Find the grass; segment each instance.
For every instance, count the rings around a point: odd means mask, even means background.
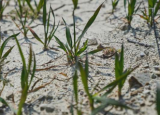
[[[27,27],[28,26],[29,26],[33,23],[34,19],[33,17],[28,24],[27,26],[28,18],[28,12],[25,11],[24,13],[23,11],[21,12],[20,8],[18,11],[16,8],[17,17],[18,15],[18,20],[20,23],[22,27],[22,30],[20,27],[16,22],[16,20],[15,22],[13,16],[12,19],[13,23],[14,22],[18,29],[19,29],[26,39],[28,38],[27,34],[29,30]],[[26,14],[24,15],[24,19],[23,17],[22,19],[23,15],[21,17],[21,13],[22,13]]]
[[[21,48],[16,36],[19,34],[14,34],[16,35],[13,35],[9,38],[14,37],[15,39],[17,44],[21,59],[22,59],[22,65],[23,63],[21,74],[21,90],[22,88],[21,92],[20,103],[19,101],[18,109],[16,110],[11,106],[2,98],[0,96],[0,102],[7,106],[9,106],[13,112],[17,115],[22,115],[22,109],[25,102],[27,98],[29,87],[30,89],[31,84],[35,74],[36,66],[36,60],[35,55],[32,51],[32,48],[30,44],[29,56],[28,63],[28,67],[27,67],[24,55]]]
[[[73,26],[74,24],[73,39],[70,31],[70,29],[64,19],[63,20],[65,24],[66,28],[66,38],[67,42],[66,44],[62,42],[59,38],[55,36],[55,38],[57,42],[59,45],[58,47],[60,48],[66,53],[67,57],[68,63],[72,63],[71,64],[75,63],[78,58],[82,56],[82,55],[86,50],[88,46],[88,41],[87,39],[82,47],[80,46],[81,40],[84,35],[95,20],[103,4],[100,5],[89,20],[83,30],[79,37],[76,37],[76,25],[74,17],[75,17],[75,11],[77,7],[78,3],[79,2],[75,0],[75,1],[73,0],[74,8],[73,13],[72,17],[73,15]],[[88,53],[89,54],[93,54],[99,51],[102,51],[100,50],[94,50]]]
[[[36,66],[36,60],[35,55],[32,51],[32,47],[30,45],[29,56],[28,63],[28,67],[27,67],[24,55],[21,48],[19,43],[17,39],[18,38],[14,38],[16,39],[16,41],[18,48],[22,61],[23,65],[21,75],[21,89],[22,89],[20,101],[18,107],[17,115],[22,115],[22,109],[25,102],[27,98],[28,91],[29,89],[35,74]],[[33,64],[33,69],[32,66],[32,62]]]
[[[9,48],[4,54],[4,51],[6,47],[6,46],[10,40],[12,38],[13,38],[19,34],[15,34],[9,37],[4,41],[2,42],[4,43],[1,43],[0,50],[0,82],[4,83],[3,84],[2,88],[0,92],[0,96],[1,96],[4,89],[6,85],[9,81],[10,80],[7,80],[5,76],[1,75],[3,74],[2,70],[4,65],[5,66],[9,61],[5,62],[5,58],[6,60],[8,56],[11,52],[14,47],[13,45],[11,48]],[[3,41],[0,41],[0,43],[1,42]]]
[[[43,20],[44,34],[44,39],[45,37],[44,42],[43,42],[39,36],[38,36],[34,30],[29,27],[28,27],[34,37],[41,43],[42,43],[44,47],[44,51],[48,50],[49,48],[49,44],[54,36],[55,33],[57,29],[59,24],[58,24],[56,28],[55,21],[55,17],[52,7],[50,7],[50,9],[49,13],[48,18],[45,17],[47,17],[46,2],[45,0],[43,7]],[[51,14],[53,16],[54,20],[52,28],[50,32],[49,33],[50,23],[50,18]]]
[[[36,0],[34,0],[35,5],[33,6],[34,5],[32,5],[30,0],[25,0],[30,9],[34,14],[38,15],[39,14],[41,9],[42,9],[45,2],[43,1],[45,0],[39,0],[38,4]],[[36,7],[34,10],[34,6]]]
[[[5,9],[8,5],[9,4],[9,0],[5,3],[4,2],[6,1],[2,0],[0,2],[0,20],[4,19],[3,18],[3,13]]]
[[[56,27],[55,20],[55,15],[53,10],[51,6],[47,14],[47,2],[43,0],[38,1],[34,0],[34,4],[33,6],[30,0],[18,0],[18,10],[16,10],[17,15],[19,19],[22,29],[15,23],[21,33],[26,37],[29,30],[37,41],[38,40],[43,46],[45,51],[49,49],[49,44],[54,37],[59,46],[57,46],[66,53],[67,57],[68,63],[75,64],[76,69],[74,74],[72,78],[73,84],[73,91],[75,103],[76,104],[72,103],[72,110],[71,114],[73,115],[75,109],[77,115],[82,115],[84,111],[81,106],[82,106],[81,100],[81,96],[79,95],[80,83],[82,84],[84,92],[87,98],[90,109],[89,113],[92,115],[96,115],[103,111],[107,113],[105,110],[108,106],[125,108],[126,109],[132,109],[122,102],[123,98],[122,91],[124,85],[128,77],[138,66],[134,68],[129,68],[125,70],[124,63],[124,49],[123,44],[119,53],[117,51],[115,54],[115,65],[114,69],[115,73],[115,80],[104,86],[99,88],[97,83],[91,91],[89,85],[89,64],[88,55],[96,53],[104,49],[96,49],[89,52],[87,51],[88,45],[88,40],[81,46],[82,39],[83,37],[96,19],[100,11],[103,4],[100,5],[95,11],[84,27],[84,28],[78,37],[76,33],[75,11],[76,11],[78,6],[79,0],[72,0],[73,6],[72,19],[73,17],[73,32],[70,31],[70,28],[64,18],[63,21],[65,25],[65,30],[66,36],[65,36],[67,43],[65,43],[59,38],[55,34],[59,26],[59,23]],[[33,54],[32,46],[30,44],[28,64],[26,60],[18,40],[16,36],[20,34],[15,34],[2,41],[0,47],[0,71],[2,74],[3,66],[7,64],[5,61],[10,54],[14,46],[11,47],[7,50],[5,49],[8,43],[11,38],[15,38],[16,42],[22,62],[22,68],[20,80],[21,91],[21,95],[17,109],[13,108],[4,98],[0,97],[0,102],[9,107],[15,114],[19,115],[23,115],[23,107],[26,101],[31,84],[35,76],[36,68],[36,60],[34,52]],[[40,14],[41,9],[43,8],[43,15],[42,20],[44,32],[44,42],[41,39],[36,33],[30,26],[33,20],[28,24],[28,17],[29,13],[24,10],[24,6],[27,4],[32,13],[36,15]],[[156,20],[155,18],[159,10],[160,5],[160,1],[154,0],[148,0],[148,8],[145,8],[140,17],[146,20],[148,24],[152,26],[153,19]],[[136,9],[136,4],[139,3],[135,0],[124,0],[124,8],[127,9],[127,14],[126,18],[130,27],[134,16],[139,9],[140,4]],[[160,115],[160,86],[157,84],[156,99],[156,106],[157,114]],[[118,94],[119,100],[109,98],[109,94],[113,93],[116,87],[118,87]],[[0,3],[0,19],[2,19],[3,12],[7,5],[3,5],[2,0]],[[118,4],[119,0],[112,0],[112,14],[116,8]],[[0,80],[3,84],[2,90],[6,81],[1,73]],[[86,56],[85,64],[82,63],[82,58]],[[53,17],[54,21],[51,27],[51,16]],[[94,90],[98,88],[100,90]]]
[[[81,81],[83,85],[84,90],[87,96],[89,101],[89,105],[91,110],[90,111],[91,115],[95,115],[102,111],[108,106],[116,106],[128,109],[132,109],[131,108],[120,102],[116,100],[109,98],[106,97],[114,88],[120,84],[118,83],[125,81],[126,77],[126,75],[124,75],[120,77],[105,87],[105,90],[108,89],[109,89],[106,93],[104,94],[106,95],[99,96],[97,95],[101,92],[98,92],[94,94],[89,90],[89,86],[88,82],[89,76],[89,65],[88,58],[86,55],[86,59],[84,67],[83,66],[80,62],[77,62],[76,64],[76,68],[75,73],[73,77],[73,85],[75,101],[77,106],[79,105],[78,90],[78,77],[77,73],[78,69],[80,71],[80,75]],[[81,115],[82,111],[82,110],[79,109],[79,107],[77,107],[77,115]],[[96,107],[94,106],[98,104],[98,105],[100,106]],[[104,89],[102,89],[103,90],[104,92]],[[111,88],[110,90],[109,88]],[[107,95],[106,94],[107,92]]]
[[[160,1],[154,0],[148,0],[148,7],[149,8],[144,8],[144,11],[142,11],[142,15],[138,15],[143,19],[146,20],[150,27],[152,27],[153,23],[153,18],[154,20],[157,15],[160,5]],[[148,12],[147,10],[148,9]]]
[[[112,13],[113,15],[114,11],[116,8],[118,4],[119,0],[112,0]]]
[[[131,1],[128,0],[128,13],[126,17],[128,21],[128,23],[130,26],[133,18],[133,14],[137,12],[138,11],[138,7],[137,9],[135,9],[136,5],[136,0],[129,0]]]

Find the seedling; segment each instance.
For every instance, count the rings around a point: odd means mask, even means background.
[[[157,15],[160,5],[160,1],[158,0],[159,1],[155,0],[148,0],[148,12],[146,8],[145,7],[143,12],[142,10],[142,14],[144,15],[139,15],[141,18],[147,21],[147,25],[148,23],[152,28],[153,22],[153,18],[155,20],[156,15]]]
[[[88,46],[88,44],[87,46],[88,41],[87,39],[82,47],[80,47],[81,40],[84,35],[89,28],[92,24],[96,18],[103,4],[100,5],[97,9],[93,15],[89,20],[86,25],[81,34],[77,39],[76,36],[76,31],[75,27],[76,28],[74,16],[75,9],[77,8],[78,1],[74,0],[76,1],[73,0],[74,7],[73,14],[73,15],[74,33],[73,31],[74,35],[74,37],[72,40],[72,36],[69,28],[67,24],[63,18],[63,20],[65,24],[66,28],[66,37],[67,43],[65,44],[58,38],[55,36],[55,38],[57,42],[59,45],[58,47],[60,48],[66,53],[68,62],[72,64],[76,62],[74,61],[76,61],[78,57],[82,56],[82,53],[84,53]],[[99,50],[95,50],[90,52],[87,54],[92,54],[98,52],[96,51],[101,51]]]
[[[87,95],[89,101],[90,109],[91,107],[91,112],[92,114],[90,115],[95,115],[106,108],[108,106],[112,105],[128,109],[131,109],[120,102],[116,101],[116,100],[105,97],[106,95],[101,96],[99,97],[95,94],[92,93],[89,89],[88,81],[89,75],[88,59],[87,55],[86,57],[85,65],[84,68],[80,62],[78,62],[78,66],[80,73],[81,80],[84,88],[84,90]],[[73,77],[73,82],[74,90],[76,105],[78,105],[78,78],[77,71],[76,69],[75,74]],[[111,82],[108,86],[108,88],[113,87],[117,86],[119,82],[120,82],[125,79],[124,78],[122,75],[122,77],[117,80],[115,80],[112,84]],[[98,103],[101,105],[96,108],[95,109],[95,104]],[[77,108],[77,113],[80,115],[81,111],[78,109]],[[107,93],[111,93],[111,91],[112,90],[109,90],[110,92]],[[112,89],[114,88],[110,88]]]
[[[0,102],[9,107],[10,107],[13,112],[18,115],[22,115],[22,109],[25,102],[27,98],[28,92],[29,89],[35,74],[36,66],[36,60],[35,55],[32,51],[32,47],[30,46],[29,56],[28,63],[28,67],[27,67],[24,55],[21,48],[16,36],[19,34],[16,34],[11,37],[15,37],[15,38],[18,48],[22,61],[23,65],[21,75],[21,88],[22,88],[20,101],[18,106],[18,110],[17,111],[11,106],[2,98],[0,96]],[[32,67],[33,65],[33,69]]]
[[[16,37],[15,38],[18,48],[22,61],[23,64],[21,76],[21,89],[22,89],[20,101],[18,107],[17,115],[22,115],[22,109],[25,102],[27,98],[28,91],[29,89],[35,74],[36,66],[36,60],[35,55],[32,51],[32,47],[30,45],[29,59],[28,63],[28,67],[27,67],[24,55],[21,48],[19,43]],[[33,64],[33,69],[31,69],[31,68]]]
[[[99,91],[96,95],[103,91],[108,90],[106,89],[111,88],[106,92],[105,92],[103,96],[105,96],[109,94],[111,91],[112,93],[112,91],[118,84],[118,96],[120,100],[121,98],[121,91],[128,76],[129,75],[137,68],[140,66],[136,66],[136,67],[132,69],[130,68],[124,71],[124,49],[122,44],[121,52],[120,54],[116,53],[115,58],[115,80],[111,83],[106,86]]]
[[[112,13],[113,15],[114,11],[116,8],[118,4],[119,0],[112,0]]]
[[[27,28],[27,22],[28,22],[28,12],[25,12],[25,15],[24,18],[23,18],[23,16],[21,16],[21,11],[20,11],[16,9],[17,15],[19,19],[18,19],[22,27],[22,29],[20,28],[20,26],[14,21],[14,19],[11,20],[14,22],[18,29],[21,31],[22,34],[24,35],[25,38],[29,38],[27,37],[27,33],[28,33],[29,29]],[[28,26],[30,26],[34,20],[34,18],[31,19],[31,21],[29,23]],[[23,19],[25,19],[23,20]],[[23,31],[22,31],[23,30]]]
[[[136,9],[135,10],[136,0],[129,0],[131,1],[128,0],[128,13],[126,17],[127,21],[128,19],[128,24],[131,25],[131,22],[133,18],[134,13],[137,12],[137,11],[139,7]]]
[[[38,41],[44,45],[44,51],[48,50],[50,41],[51,41],[58,27],[58,25],[56,28],[55,21],[55,17],[52,7],[50,7],[49,16],[48,14],[48,19],[45,17],[47,17],[46,2],[47,1],[44,1],[43,10],[43,21],[44,33],[44,37],[45,39],[43,43],[42,41],[38,35],[34,32],[34,30],[29,27],[28,27],[32,34]],[[50,20],[50,18],[51,12],[54,19],[53,27],[52,28],[49,34]]]

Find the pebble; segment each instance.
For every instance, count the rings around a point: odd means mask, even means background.
[[[46,110],[46,112],[53,112],[55,108],[54,107],[52,104],[42,104],[41,103],[40,108],[41,111]]]
[[[130,88],[137,87],[135,88],[139,88],[144,86],[148,84],[149,82],[150,80],[151,82],[151,74],[149,73],[137,73],[133,75],[129,80],[129,84]]]
[[[140,57],[144,57],[145,55],[144,51],[143,53],[142,51],[140,54]]]
[[[156,79],[157,77],[157,75],[156,74],[152,74],[151,77],[152,79]]]
[[[98,45],[98,42],[96,38],[92,38],[94,39],[88,39],[88,46],[97,45]]]

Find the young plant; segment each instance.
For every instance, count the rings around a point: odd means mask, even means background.
[[[107,98],[106,95],[100,96],[99,97],[95,94],[89,90],[88,80],[89,76],[88,59],[86,55],[85,67],[84,65],[84,68],[80,62],[78,62],[78,66],[80,73],[81,80],[84,88],[84,90],[87,95],[89,101],[90,109],[91,107],[91,112],[92,114],[90,115],[95,115],[99,112],[106,108],[108,106],[112,105],[128,109],[130,109],[130,108],[119,102],[113,99]],[[76,104],[78,106],[79,101],[77,100],[79,99],[78,96],[78,79],[77,70],[75,70],[75,75],[73,76],[73,80],[74,92]],[[121,79],[115,80],[112,84],[111,82],[108,86],[108,88],[113,87],[117,86],[119,81],[120,83],[123,79],[124,81],[124,77],[121,77]],[[81,112],[78,107],[77,111],[78,115],[80,115]],[[96,108],[95,109],[95,104],[96,104],[98,103],[101,105]],[[110,88],[112,89],[114,88]],[[110,91],[111,93],[111,90]]]
[[[128,76],[129,75],[137,68],[140,66],[136,66],[136,67],[132,69],[130,68],[124,71],[124,49],[122,44],[121,52],[120,54],[116,53],[115,58],[115,81],[114,81],[100,90],[96,95],[103,91],[104,91],[109,88],[110,88],[104,95],[104,96],[108,95],[118,84],[118,96],[120,100],[121,98],[121,91]]]
[[[28,63],[28,67],[27,67],[24,55],[21,48],[19,43],[16,37],[15,38],[18,48],[22,61],[23,64],[21,76],[21,87],[22,89],[20,101],[18,107],[17,115],[22,115],[22,109],[25,102],[27,98],[28,91],[29,89],[35,74],[36,66],[36,60],[35,55],[32,51],[32,47],[30,46],[29,56]],[[33,68],[31,70],[31,68],[33,64]]]
[[[160,1],[158,0],[159,1],[155,0],[148,0],[148,14],[146,9],[145,7],[143,12],[142,10],[142,14],[144,15],[139,15],[141,18],[147,21],[147,25],[148,23],[152,28],[153,22],[153,18],[154,20],[158,12],[160,5]]]
[[[9,0],[4,4],[6,5],[3,5],[4,1],[5,0],[0,0],[0,20],[4,19],[3,18],[3,13],[5,9],[8,5],[9,4]]]
[[[47,17],[46,2],[47,1],[44,1],[43,10],[43,19],[44,33],[44,37],[45,39],[43,43],[42,41],[38,35],[34,32],[34,30],[29,27],[28,27],[32,34],[38,41],[44,45],[44,51],[48,50],[50,41],[51,41],[58,27],[58,25],[56,28],[55,23],[55,17],[52,7],[50,7],[49,16],[48,14],[48,19],[45,17]],[[49,34],[50,20],[50,18],[51,12],[54,19],[53,26]]]
[[[134,13],[137,12],[138,8],[136,9],[135,10],[136,0],[128,0],[128,13],[126,17],[126,18],[128,21],[129,27],[131,24],[131,22],[133,18]]]
[[[78,0],[73,0],[74,7],[73,14],[73,18],[74,30],[73,35],[74,33],[73,37],[74,36],[72,40],[72,36],[69,28],[67,24],[63,18],[63,20],[65,24],[66,28],[66,38],[67,42],[66,44],[61,41],[60,39],[55,36],[55,38],[57,42],[59,45],[58,47],[60,48],[66,53],[68,62],[72,64],[75,63],[78,57],[82,56],[81,54],[86,51],[88,44],[87,46],[88,41],[87,39],[82,47],[80,47],[81,40],[84,35],[89,28],[92,24],[96,18],[103,4],[100,5],[95,12],[91,18],[90,18],[82,32],[78,38],[76,36],[76,32],[75,28],[76,28],[74,16],[75,9],[77,8]],[[89,54],[92,54],[97,52],[99,50],[97,50],[89,52]]]
[[[0,92],[0,97],[2,93],[5,86],[8,82],[8,81],[4,75],[3,77],[2,70],[3,66],[9,62],[10,61],[5,62],[5,60],[11,52],[14,46],[13,46],[10,48],[4,53],[4,51],[6,47],[6,46],[10,39],[18,35],[19,34],[15,34],[9,37],[1,44],[0,49],[0,82],[3,82],[3,86]]]
[[[23,65],[21,75],[21,88],[22,88],[20,101],[18,106],[18,110],[16,110],[11,106],[2,98],[0,96],[0,102],[7,106],[17,115],[22,115],[22,109],[25,102],[27,98],[28,92],[29,89],[35,74],[36,66],[36,60],[35,55],[32,51],[32,47],[30,46],[29,56],[28,63],[28,67],[27,67],[24,55],[21,48],[16,36],[19,34],[16,34],[12,36],[13,38],[14,36],[18,47],[18,51],[19,50]],[[32,67],[33,65],[33,69]]]
[[[39,0],[39,2],[38,4],[36,0],[34,0],[34,1],[36,9],[35,10],[33,5],[32,5],[30,0],[25,0],[27,4],[33,13],[37,15],[39,14],[41,9],[42,9],[44,4],[44,0]]]
[[[114,11],[116,8],[118,4],[119,0],[112,0],[112,13],[113,15]]]
[[[16,9],[17,15],[19,19],[18,19],[22,27],[22,30],[20,27],[16,22],[12,19],[15,24],[17,27],[21,32],[24,36],[25,38],[29,38],[27,36],[27,34],[29,30],[27,27],[28,17],[28,12],[25,12],[24,19],[22,14],[22,17],[21,15],[21,11],[20,11]],[[30,26],[34,20],[34,18],[32,18],[30,22],[29,21],[28,26]],[[22,10],[22,12],[23,12],[23,11]]]

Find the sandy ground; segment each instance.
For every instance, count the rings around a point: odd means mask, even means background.
[[[112,9],[111,5],[111,1],[107,0],[104,4],[97,18],[91,27],[87,32],[83,38],[81,46],[86,39],[96,39],[98,43],[104,46],[112,47],[118,50],[121,48],[121,44],[124,43],[125,51],[125,68],[133,67],[141,63],[140,67],[133,73],[154,73],[154,66],[159,65],[159,61],[157,52],[157,48],[155,44],[155,39],[153,31],[145,37],[145,35],[149,30],[147,24],[139,16],[135,15],[132,24],[133,28],[129,31],[121,29],[125,26],[124,18],[126,15],[124,11],[123,3],[121,0],[113,16],[110,12]],[[24,54],[27,60],[29,51],[29,44],[31,43],[36,56],[37,65],[37,69],[42,69],[54,66],[53,68],[46,70],[41,71],[37,71],[33,83],[38,80],[39,80],[35,87],[36,88],[44,84],[51,83],[40,90],[29,93],[26,104],[32,106],[29,108],[26,107],[25,112],[26,114],[37,115],[70,115],[70,107],[72,100],[73,95],[72,76],[74,68],[73,66],[66,65],[67,61],[63,51],[56,51],[51,49],[47,51],[43,51],[43,46],[34,38],[30,32],[28,34],[29,39],[25,41],[23,34],[21,34],[17,37],[20,43]],[[156,82],[160,80],[158,76],[154,79],[151,79],[148,86],[143,86],[143,91],[134,96],[132,96],[130,92],[137,89],[130,89],[129,87],[128,80],[127,80],[123,89],[123,95],[124,93],[127,104],[137,110],[136,112],[123,110],[123,111],[113,109],[107,114],[120,115],[156,115],[155,106],[154,102],[155,96]],[[11,70],[14,69],[13,71],[9,73],[7,77],[10,81],[2,93],[2,97],[6,99],[13,93],[15,104],[13,104],[11,100],[6,100],[16,107],[19,101],[21,88],[20,85],[20,77],[22,66],[22,64],[18,49],[17,48],[15,40],[11,40],[8,44],[6,50],[10,47],[15,45],[15,46],[12,52],[9,56],[6,61],[10,61],[3,69],[3,73],[6,73]],[[102,56],[102,52],[89,56],[89,61],[93,64],[90,64],[90,85],[91,89],[100,79],[100,87],[102,87],[114,80],[114,56],[107,59],[103,59],[98,56]],[[76,17],[76,30],[78,35],[80,34],[88,20],[93,14],[95,10],[100,4],[104,2],[103,0],[80,0],[79,3],[78,8],[75,13]],[[72,14],[73,6],[71,0],[48,0],[47,5],[49,9],[50,4],[54,10],[55,9],[65,4],[65,6],[55,11],[56,19],[56,25],[59,20],[62,24],[62,16],[70,26],[72,33],[73,27]],[[12,21],[8,15],[0,23],[2,30],[3,36],[3,40],[13,33],[17,33],[20,31],[18,29]],[[82,109],[84,112],[84,114],[89,114],[89,107],[87,103],[86,105],[87,99],[85,96],[81,82],[79,82],[79,92],[81,97],[81,101],[83,104]],[[33,29],[44,41],[44,35],[42,23],[42,19],[37,19],[31,26],[38,25]],[[63,24],[59,26],[56,36],[66,43],[65,34],[65,28]],[[144,46],[128,42],[127,39],[133,40],[144,44],[153,45],[153,47],[144,47]],[[14,2],[12,1],[5,11],[4,15],[8,13],[14,8]],[[58,45],[54,39],[50,42],[50,47],[57,48]],[[54,111],[40,110],[41,107],[48,105]],[[110,97],[117,99],[117,88],[111,95]],[[88,51],[96,49],[98,45],[92,45],[94,46],[89,46]],[[13,114],[7,109],[5,109],[7,115]],[[3,33],[7,30],[7,34]],[[149,93],[145,93],[147,89]],[[51,61],[51,63],[46,64],[46,63]],[[128,93],[128,88],[130,90]]]

